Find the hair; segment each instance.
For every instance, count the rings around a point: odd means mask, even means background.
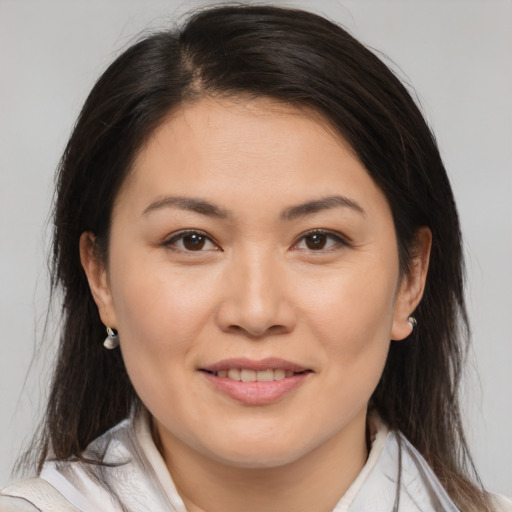
[[[464,301],[464,268],[459,220],[451,187],[434,137],[410,94],[393,72],[372,52],[337,24],[309,12],[272,6],[233,5],[203,9],[192,14],[181,28],[159,31],[141,39],[119,56],[99,78],[83,107],[58,168],[52,267],[52,290],[62,289],[63,328],[48,404],[37,449],[38,471],[48,456],[57,460],[78,459],[91,441],[128,416],[133,405],[140,403],[126,372],[120,352],[103,350],[104,329],[80,262],[79,237],[85,231],[93,232],[100,256],[107,258],[110,222],[114,201],[139,150],[174,109],[207,96],[232,96],[267,97],[318,112],[349,145],[389,201],[395,225],[401,271],[406,274],[413,255],[416,233],[421,226],[430,228],[433,238],[428,276],[423,298],[414,314],[419,324],[407,343],[391,343],[385,368],[369,404],[392,428],[400,430],[423,455],[459,508],[466,511],[492,510],[477,476],[464,437],[458,398],[460,378],[470,333]]]

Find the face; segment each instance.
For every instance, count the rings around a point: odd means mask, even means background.
[[[419,299],[422,277],[401,280],[393,219],[386,198],[345,143],[317,115],[268,100],[205,99],[177,110],[147,141],[114,204],[107,266],[95,261],[82,239],[82,259],[104,324],[117,328],[126,369],[138,394],[154,418],[162,444],[226,464],[248,467],[274,467],[291,463],[328,444],[337,445],[357,431],[362,439],[368,401],[380,378],[391,339],[402,339],[411,332],[406,320]]]

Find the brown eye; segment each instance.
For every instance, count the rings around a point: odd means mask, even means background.
[[[200,250],[204,247],[206,240],[206,236],[196,233],[183,236],[182,241],[183,239],[183,245],[186,250],[195,251]]]
[[[304,238],[307,248],[311,250],[316,250],[323,249],[327,242],[328,236],[323,233],[313,233],[315,234],[308,235]]]
[[[294,248],[297,249],[312,251],[324,251],[344,248],[350,244],[340,235],[334,232],[319,230],[315,230],[304,234],[295,245]]]
[[[217,250],[218,246],[211,240],[211,238],[204,233],[199,231],[184,231],[173,236],[170,240],[166,241],[164,245],[169,248],[187,252],[197,252],[211,250]]]

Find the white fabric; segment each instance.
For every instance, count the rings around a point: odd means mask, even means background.
[[[148,418],[140,415],[135,421],[125,420],[92,443],[85,452],[86,457],[97,458],[104,454],[103,461],[112,465],[104,466],[71,462],[46,462],[40,476],[43,482],[51,485],[68,506],[63,508],[62,500],[55,501],[55,506],[48,507],[47,501],[43,503],[27,482],[34,483],[34,479],[9,487],[0,493],[10,497],[0,496],[0,512],[34,512],[38,510],[56,512],[121,512],[120,502],[131,512],[186,512],[184,504],[177,491],[165,464],[151,437]],[[369,457],[363,469],[332,512],[459,512],[422,457],[403,436],[389,430],[378,419],[373,419],[375,432]],[[500,497],[499,511],[512,512],[512,502]],[[34,508],[29,502],[39,507]]]
[[[6,491],[9,496],[0,496],[0,512],[33,512],[39,510],[55,512],[81,512],[71,505],[56,488],[45,480],[40,478],[33,478],[11,486]],[[26,496],[28,496],[36,502],[39,508],[36,508],[27,500]]]

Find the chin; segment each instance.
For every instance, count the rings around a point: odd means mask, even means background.
[[[228,439],[225,446],[209,447],[209,457],[214,458],[226,465],[243,469],[266,469],[282,467],[292,463],[298,460],[308,453],[312,448],[303,442],[295,441],[290,437],[280,437],[272,436],[272,439],[262,439],[256,440],[254,437],[236,442]]]
[[[226,465],[241,469],[260,470],[277,468],[281,468],[292,463],[301,458],[297,453],[281,453],[277,454],[272,452],[264,453],[260,450],[253,453],[235,454],[227,454],[219,460]]]

